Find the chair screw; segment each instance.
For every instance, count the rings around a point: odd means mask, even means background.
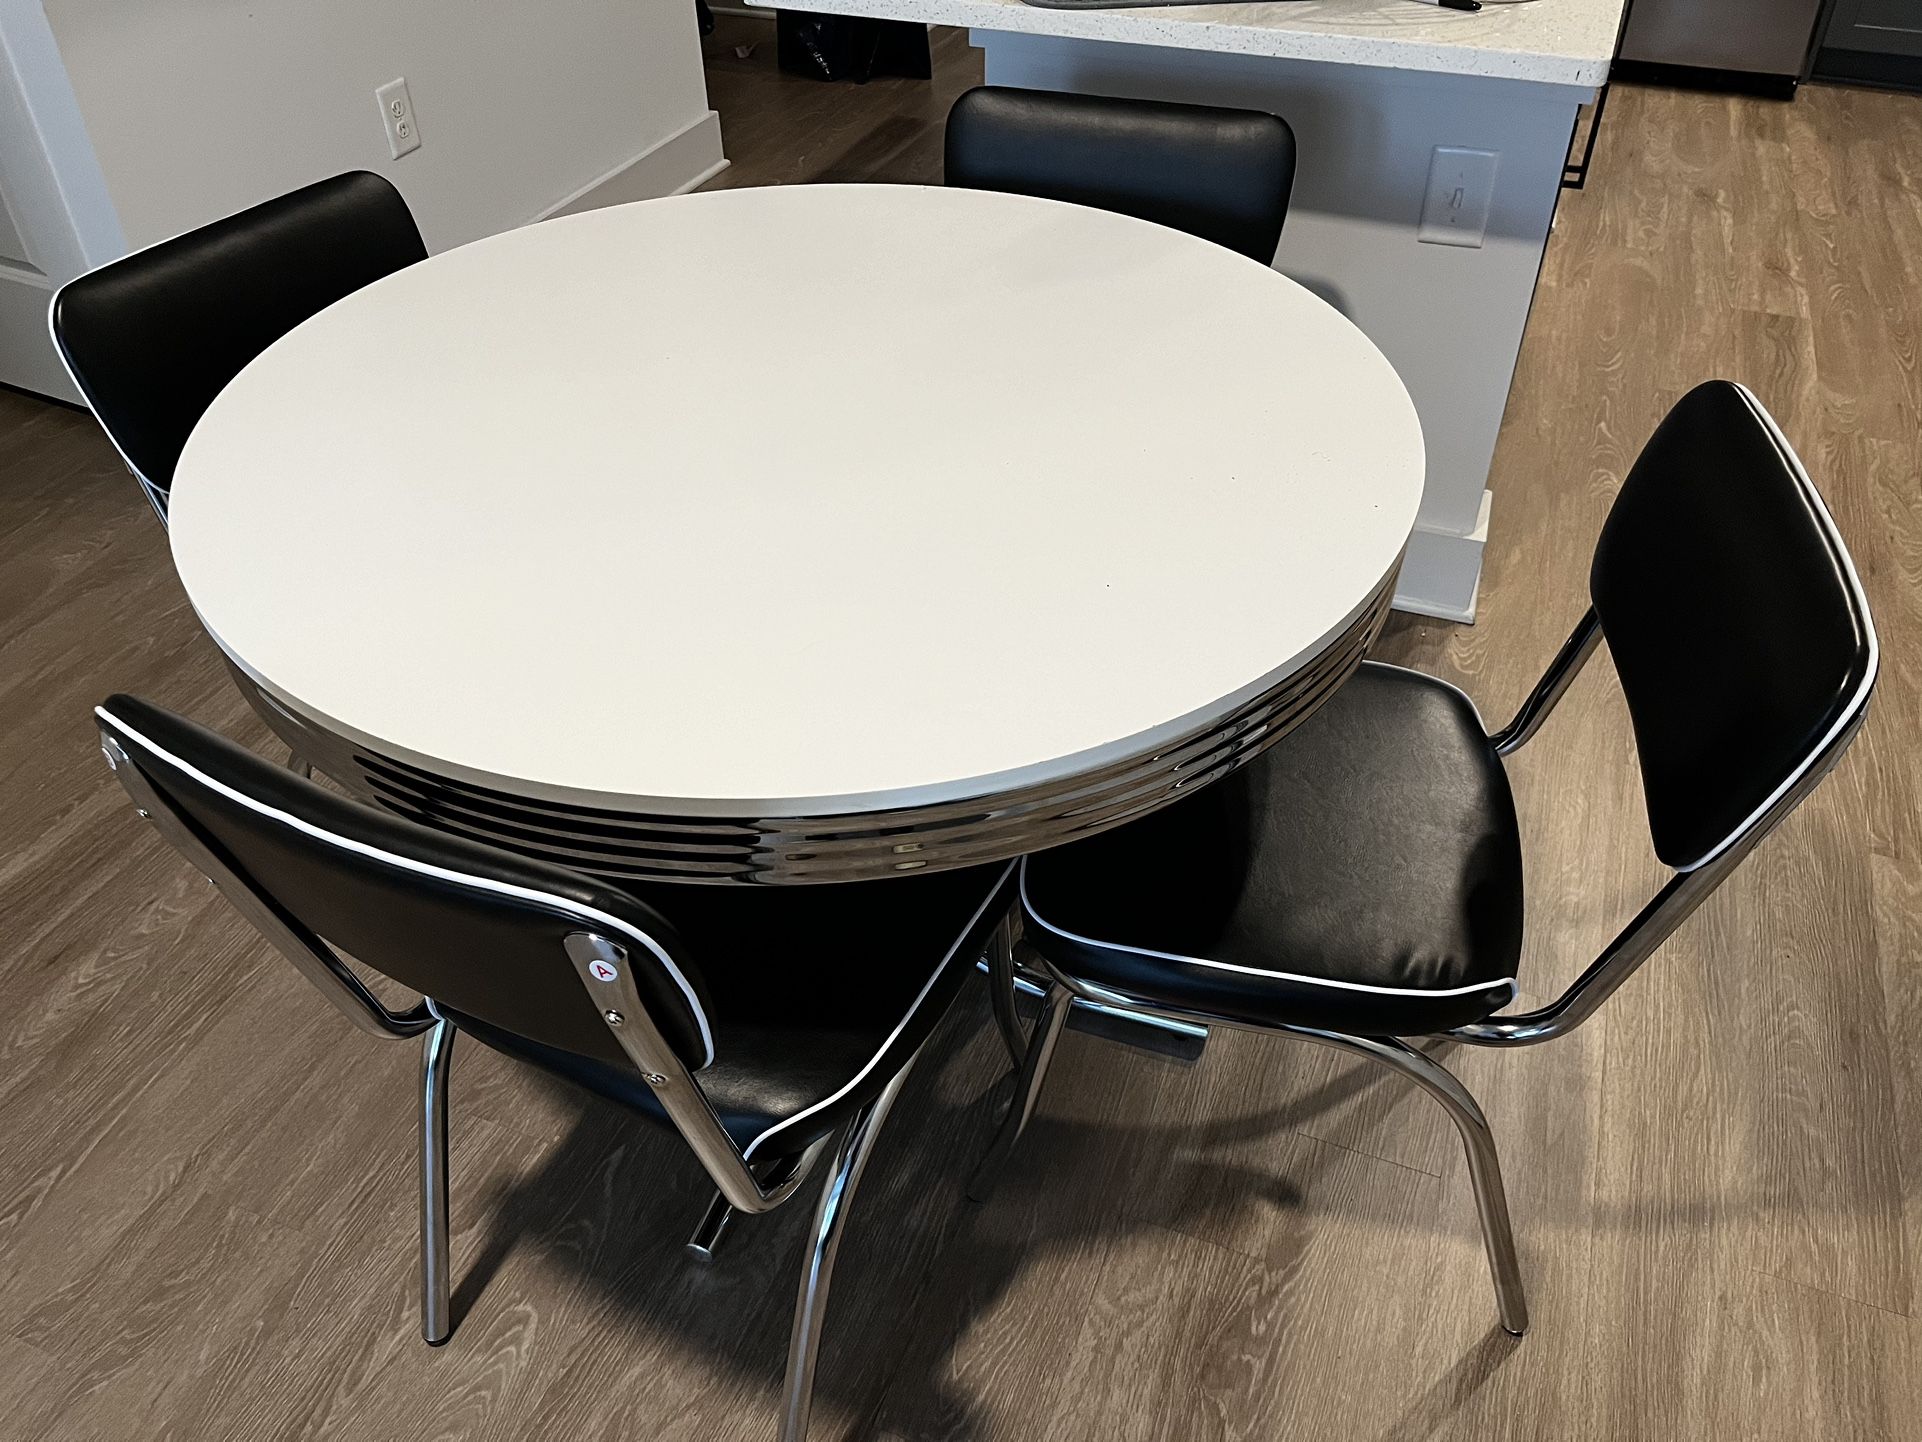
[[[605,1019],[610,1026],[618,1027],[624,1023],[624,1016],[619,1010],[609,1009],[604,1014]]]
[[[650,1072],[643,1072],[643,1078],[649,1085],[658,1087],[666,1084],[668,1078],[662,1074]]]
[[[151,814],[147,809],[141,808],[137,808],[137,813],[140,817],[150,819]]]

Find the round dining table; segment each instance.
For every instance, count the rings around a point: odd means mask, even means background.
[[[1423,437],[1406,389],[1376,347],[1336,309],[1278,272],[1187,234],[1104,211],[1001,193],[907,186],[819,185],[701,193],[583,213],[488,237],[395,273],[333,305],[270,346],[218,396],[185,445],[171,493],[171,549],[196,612],[283,739],[348,790],[427,823],[612,878],[777,884],[858,880],[1015,857],[1142,816],[1248,761],[1309,715],[1354,668],[1384,617],[1423,488]]]

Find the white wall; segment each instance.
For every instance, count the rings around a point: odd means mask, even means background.
[[[60,280],[121,253],[125,245],[40,0],[0,0],[0,207],[6,210],[4,254],[0,254],[0,381],[73,400],[78,398],[45,337],[45,316],[53,288]]]
[[[23,165],[7,156],[38,144],[32,132],[12,123],[0,127],[0,178],[29,249],[66,252],[48,270],[55,282],[91,265],[328,175],[359,167],[386,174],[405,195],[433,252],[582,203],[660,195],[692,185],[722,164],[718,122],[707,104],[692,0],[0,0],[0,50],[14,56],[13,90],[68,96],[90,154],[55,158],[62,173],[91,168],[110,204],[105,215],[52,215],[42,196],[21,196],[6,178]],[[391,161],[373,91],[398,75],[407,77],[423,145],[415,153]],[[4,381],[7,345],[0,341],[0,381]],[[0,65],[0,93],[9,90],[9,71]]]
[[[44,0],[44,6],[129,244],[136,247],[322,176],[361,166],[388,174],[407,196],[433,251],[526,221],[709,114],[691,0],[116,0]],[[391,162],[372,91],[400,74],[407,76],[423,142],[419,152]]]

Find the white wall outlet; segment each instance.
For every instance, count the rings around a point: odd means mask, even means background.
[[[1424,203],[1418,231],[1419,242],[1477,248],[1483,245],[1499,158],[1498,152],[1438,145],[1433,151]]]
[[[380,109],[392,157],[396,159],[419,148],[421,143],[413,107],[405,79],[397,78],[378,88],[375,93]]]

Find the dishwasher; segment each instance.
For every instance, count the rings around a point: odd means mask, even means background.
[[[1632,0],[1619,47],[1622,78],[1640,77],[1718,83],[1769,94],[1791,95],[1805,73],[1825,0]]]

